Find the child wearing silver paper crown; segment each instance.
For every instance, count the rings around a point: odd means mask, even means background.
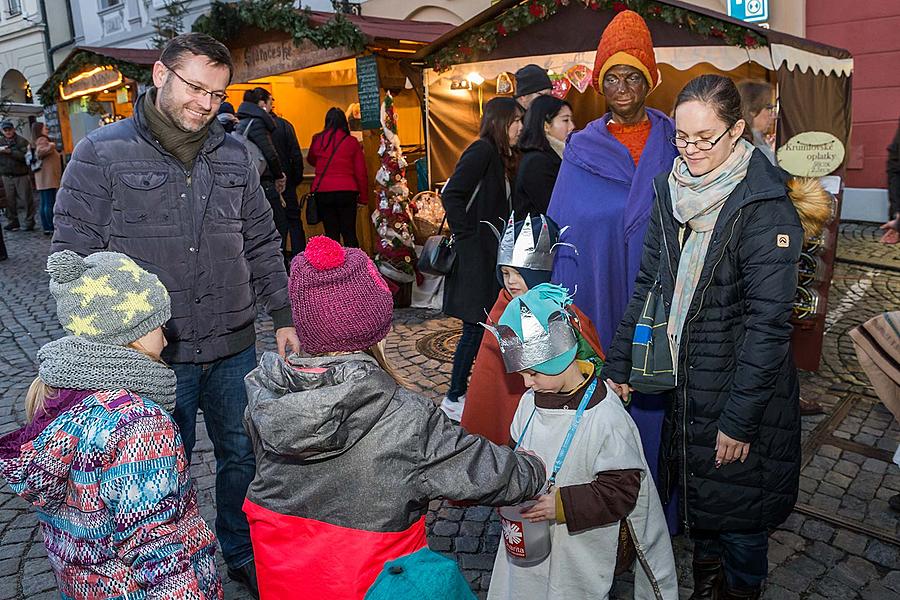
[[[500,240],[497,262],[497,278],[504,285],[488,317],[492,321],[498,320],[511,300],[539,284],[549,282],[556,248],[559,244],[560,228],[550,219],[542,215],[527,215],[524,220],[516,222],[515,215],[511,215],[502,236],[494,230]],[[460,424],[470,433],[481,434],[497,444],[509,444],[509,427],[520,399],[526,389],[519,375],[506,373],[497,341],[493,336],[484,336],[475,361]],[[599,369],[604,357],[594,325],[578,308],[572,305],[571,309],[577,317],[579,347],[578,358],[592,361]]]
[[[537,565],[522,567],[510,561],[505,546],[519,543],[519,524],[512,521],[503,522],[503,537],[495,562],[488,599],[544,600],[560,598],[607,599],[615,574],[628,568],[636,556],[634,599],[677,600],[678,588],[673,554],[660,502],[645,460],[637,428],[617,395],[598,378],[594,364],[576,358],[578,343],[570,312],[571,300],[563,287],[542,283],[511,301],[496,325],[484,324],[498,341],[507,373],[518,372],[528,389],[522,397],[509,431],[519,448],[536,452],[552,470],[549,492],[521,516],[533,522],[550,521],[551,550],[549,556]]]

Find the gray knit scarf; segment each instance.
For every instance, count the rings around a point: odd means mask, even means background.
[[[44,345],[37,353],[40,379],[46,384],[54,388],[63,389],[115,391],[124,388],[156,403],[170,413],[174,407],[176,394],[176,375],[171,369],[136,350],[122,346],[101,343],[74,336],[68,336]]]

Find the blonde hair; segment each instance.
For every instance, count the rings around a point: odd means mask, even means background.
[[[365,353],[373,357],[382,369],[399,385],[409,390],[416,389],[409,380],[397,370],[396,366],[388,359],[385,353],[385,346],[386,338],[367,349]]]
[[[37,414],[45,411],[46,400],[56,397],[58,390],[48,385],[38,376],[32,381],[26,394],[25,403],[26,422],[31,423]],[[138,342],[134,341],[125,346],[135,350],[157,362],[165,365],[166,363],[157,355],[148,351]]]
[[[38,412],[43,412],[46,400],[56,396],[58,390],[48,385],[38,376],[32,381],[26,394],[25,402],[26,422],[31,423]]]

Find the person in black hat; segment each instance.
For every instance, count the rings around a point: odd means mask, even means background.
[[[537,65],[533,64],[529,64],[519,69],[515,74],[516,85],[515,98],[522,108],[527,110],[533,100],[539,96],[550,94],[552,87],[551,81],[546,71]]]
[[[223,102],[220,106],[217,112],[217,119],[227,133],[231,133],[234,129],[238,122],[233,105],[228,102]]]

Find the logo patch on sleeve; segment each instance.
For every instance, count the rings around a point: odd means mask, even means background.
[[[776,240],[777,247],[782,248],[788,248],[790,245],[790,238],[788,234],[778,234]]]

